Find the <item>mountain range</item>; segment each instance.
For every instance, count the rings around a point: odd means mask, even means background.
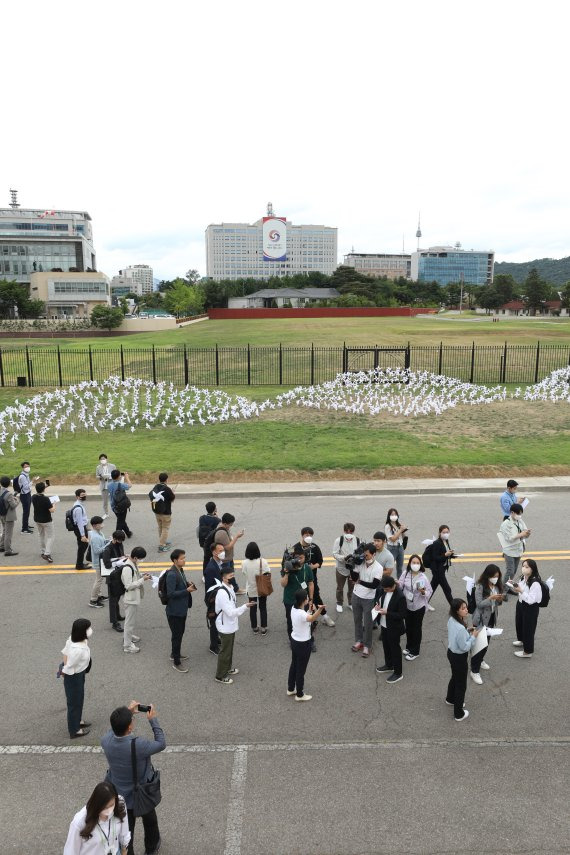
[[[552,285],[557,286],[566,284],[570,279],[570,256],[559,259],[546,258],[538,259],[526,262],[517,263],[505,262],[495,263],[494,270],[494,275],[503,274],[511,274],[517,283],[522,283],[529,273],[531,269],[536,268],[540,277]]]

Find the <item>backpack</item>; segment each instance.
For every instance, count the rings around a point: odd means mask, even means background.
[[[211,547],[214,542],[216,533],[219,529],[219,525],[216,528],[210,531],[207,535],[204,540],[203,548],[206,555],[211,555]]]
[[[550,600],[550,590],[548,586],[544,581],[540,580],[539,582],[542,590],[542,598],[539,604],[539,608],[544,608],[548,607]]]
[[[222,589],[226,591],[227,595],[231,599],[230,591],[222,585],[217,585],[208,592],[206,601],[207,607],[207,619],[210,623],[215,621],[220,612],[215,612],[215,601],[218,591]]]
[[[165,606],[168,604],[168,598],[166,586],[166,578],[169,571],[168,569],[167,571],[163,572],[159,578],[157,591],[161,604]]]
[[[20,477],[20,475],[13,477],[12,484],[13,490],[15,494],[20,494],[21,492],[21,486],[19,481]]]
[[[131,502],[124,487],[120,485],[115,492],[113,497],[114,513],[121,515],[127,512],[131,505]]]
[[[8,506],[6,502],[5,497],[9,492],[6,488],[0,496],[0,517],[6,517],[8,510]]]
[[[202,522],[203,519],[205,519],[205,515],[200,517],[198,525],[196,532],[198,540],[200,547],[204,548],[206,540],[208,535],[212,529],[209,523]],[[217,528],[217,522],[215,528]]]
[[[66,530],[71,532],[75,532],[76,528],[75,523],[73,517],[73,512],[76,507],[78,507],[78,503],[75,503],[72,507],[66,510],[65,515],[65,524]]]
[[[468,609],[468,613],[472,615],[475,611],[477,606],[476,604],[475,591],[475,584],[470,592],[466,596],[467,605]]]
[[[124,566],[124,562],[115,564],[108,577],[109,591],[114,596],[118,598],[122,596],[127,592],[122,581],[122,570]]]
[[[433,560],[433,543],[426,546],[426,547],[422,555],[422,562],[425,568],[431,569],[431,563]]]
[[[148,495],[151,502],[151,506],[154,513],[160,515],[164,513],[165,509],[165,503],[164,499],[154,500],[154,494],[160,492],[160,488],[165,485],[158,484],[150,490]]]

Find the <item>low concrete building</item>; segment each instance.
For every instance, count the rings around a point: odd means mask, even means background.
[[[110,305],[110,280],[104,273],[90,272],[37,272],[31,274],[30,289],[30,299],[40,300],[44,302],[46,306],[45,315],[47,319],[76,319],[89,318],[93,308],[98,305]]]
[[[252,294],[241,297],[228,298],[228,308],[270,308],[275,306],[280,309],[286,304],[294,308],[301,308],[316,300],[338,299],[340,292],[334,288],[307,287],[302,289],[292,288],[263,289]]]
[[[385,276],[389,279],[394,279],[403,277],[409,280],[411,277],[411,255],[403,253],[399,254],[377,253],[358,253],[352,252],[344,256],[344,266],[352,267],[360,273],[373,277],[380,277]]]

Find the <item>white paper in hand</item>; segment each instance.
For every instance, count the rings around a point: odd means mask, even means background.
[[[488,646],[487,639],[487,630],[485,626],[481,626],[473,646],[471,649],[471,653],[472,657],[483,650]]]
[[[475,585],[475,575],[473,575],[473,577],[464,576],[462,580],[466,582],[466,591],[468,595],[470,595]]]
[[[436,538],[435,537],[433,538],[428,538],[422,541],[422,545],[426,546],[430,545],[434,542]]]
[[[157,589],[160,576],[152,575],[152,581],[151,579],[152,589]]]
[[[551,592],[553,589],[554,584],[555,580],[554,577],[550,576],[545,582]]]
[[[503,632],[503,628],[499,628],[495,627],[493,628],[487,627],[486,629],[487,637],[491,637],[500,636]]]
[[[529,503],[529,499],[527,498],[526,498],[522,501],[521,505],[524,511]]]
[[[53,495],[55,496],[50,496],[49,499],[52,505],[59,503],[61,501],[59,496],[57,495]]]

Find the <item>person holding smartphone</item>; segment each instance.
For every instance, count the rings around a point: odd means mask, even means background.
[[[301,702],[310,701],[313,696],[304,692],[304,680],[306,671],[311,654],[311,624],[319,618],[326,606],[321,603],[316,608],[313,606],[309,607],[309,599],[307,590],[299,587],[294,596],[294,604],[291,610],[291,619],[292,625],[291,644],[292,656],[289,670],[287,696],[295,696],[295,700]]]
[[[504,597],[500,568],[495,564],[489,564],[484,570],[479,579],[475,588],[475,597],[476,607],[472,617],[473,627],[483,626],[491,628],[496,626],[498,607],[502,604]],[[484,659],[488,651],[489,637],[486,646],[471,658],[470,678],[477,684],[482,684],[482,679],[480,675],[480,669],[489,670],[490,667]]]
[[[454,552],[449,543],[450,530],[448,525],[444,524],[439,527],[438,536],[432,544],[432,556],[431,565],[432,577],[431,581],[432,591],[432,597],[438,587],[441,587],[444,594],[449,604],[451,605],[453,598],[450,586],[447,579],[446,574],[450,566],[451,560],[454,556]],[[432,606],[429,610],[433,610]]]
[[[510,583],[511,590],[518,595],[516,609],[515,622],[517,639],[512,646],[524,648],[514,653],[519,658],[531,658],[534,652],[534,641],[540,605],[543,598],[543,587],[536,561],[530,558],[524,560],[522,564],[522,577],[517,584]]]
[[[187,660],[188,656],[181,654],[181,645],[185,630],[188,612],[192,605],[192,593],[197,590],[195,585],[187,580],[184,570],[186,559],[186,552],[181,549],[174,549],[170,556],[172,564],[166,575],[166,591],[168,599],[165,610],[171,633],[171,653],[170,657],[173,669],[180,673],[187,673],[189,669],[182,664],[182,660]]]
[[[105,781],[96,785],[86,804],[74,817],[70,825],[67,839],[64,848],[63,855],[126,855],[131,837],[124,800],[117,792],[113,784]]]
[[[468,661],[468,655],[480,630],[473,628],[468,630],[466,624],[468,613],[467,603],[462,599],[457,598],[451,600],[448,624],[448,642],[447,657],[451,667],[452,676],[449,682],[446,697],[446,704],[454,707],[454,719],[459,722],[465,720],[469,715],[469,711],[464,708],[464,701],[467,683]]]

